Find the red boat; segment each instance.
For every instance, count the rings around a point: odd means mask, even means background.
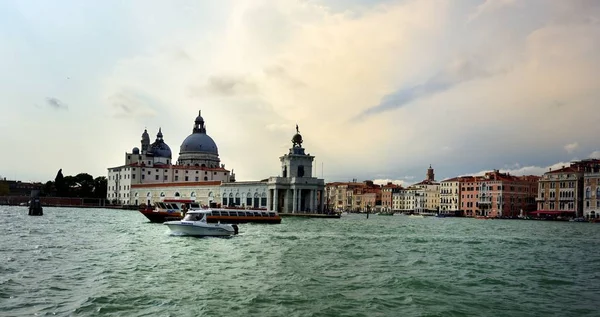
[[[211,223],[215,223],[219,222],[236,224],[237,223],[247,223],[251,222],[258,223],[268,223],[277,224],[281,223],[281,218],[277,213],[259,209],[225,208],[202,208],[198,203],[193,200],[177,199],[166,199],[156,203],[154,208],[143,207],[139,210],[150,222],[157,223],[163,223],[167,221],[171,221],[182,220],[184,209],[191,210],[203,209],[212,211],[207,216],[207,222]]]

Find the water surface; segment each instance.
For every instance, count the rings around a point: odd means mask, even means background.
[[[45,208],[43,217],[28,217],[26,208],[0,206],[0,316],[10,316],[292,316],[598,316],[600,307],[600,253],[595,242],[600,240],[600,224],[535,221],[440,218],[414,218],[403,216],[350,215],[341,219],[308,219],[284,218],[281,225],[248,224],[240,225],[240,235],[230,238],[199,238],[171,236],[166,226],[150,223],[136,211],[89,209]]]

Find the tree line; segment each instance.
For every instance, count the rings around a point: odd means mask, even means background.
[[[54,181],[49,181],[44,184],[41,189],[41,195],[44,196],[67,197],[92,198],[106,198],[107,192],[107,178],[103,176],[94,178],[92,175],[85,173],[80,173],[74,176],[63,176],[61,168],[57,174]]]

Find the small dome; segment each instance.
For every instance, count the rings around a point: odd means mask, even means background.
[[[155,157],[159,157],[170,158],[172,157],[172,153],[170,148],[164,141],[160,140],[161,141],[156,141],[149,146],[148,153]]]
[[[139,154],[140,152],[139,148],[138,147],[134,147],[132,150],[132,154]]]
[[[295,144],[301,145],[303,141],[302,136],[298,133],[294,135],[292,139],[292,142]]]
[[[180,153],[193,152],[198,152],[213,153],[218,155],[218,149],[216,144],[211,137],[204,133],[193,133],[186,138],[183,142],[180,148]]]

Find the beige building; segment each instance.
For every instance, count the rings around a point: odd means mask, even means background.
[[[452,214],[457,215],[460,211],[460,185],[459,178],[454,178],[448,179],[440,182],[440,204],[439,213],[444,214]]]

